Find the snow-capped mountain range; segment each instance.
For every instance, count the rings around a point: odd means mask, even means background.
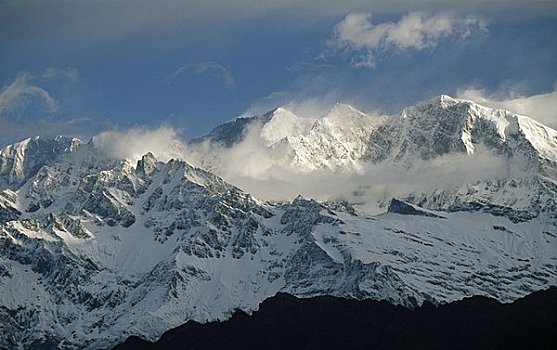
[[[445,303],[473,295],[485,295],[507,302],[557,283],[557,132],[524,116],[480,106],[472,102],[441,96],[387,118],[367,115],[348,105],[336,105],[324,118],[303,119],[281,108],[260,116],[240,118],[217,127],[205,137],[188,142],[188,153],[199,168],[182,158],[163,162],[150,152],[139,159],[118,159],[101,152],[93,140],[86,143],[74,138],[30,139],[2,148],[0,157],[0,348],[40,348],[48,345],[63,349],[108,349],[134,334],[155,341],[162,333],[191,319],[203,321],[228,318],[236,308],[252,311],[266,298],[283,291],[302,297],[325,295],[384,300],[411,307],[424,302]],[[301,197],[279,203],[256,198],[218,176],[226,174],[222,155],[253,145],[254,139],[269,160],[301,177],[324,171],[334,174],[362,173],[386,163],[398,172],[420,173],[455,165],[477,169],[458,184],[421,187],[418,180],[395,198],[382,198],[383,211],[374,214],[355,204],[340,200],[321,202]],[[484,172],[475,163],[480,152],[498,160],[497,172]]]

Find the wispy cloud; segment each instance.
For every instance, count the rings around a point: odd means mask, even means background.
[[[418,12],[405,15],[397,22],[386,22],[377,24],[373,24],[371,13],[357,13],[348,15],[334,27],[332,36],[327,45],[334,50],[348,55],[355,66],[373,68],[376,64],[376,53],[381,52],[398,52],[410,50],[421,51],[437,47],[441,41],[450,38],[467,38],[474,32],[487,30],[486,22],[473,17],[461,18],[446,14],[430,15]]]
[[[17,141],[21,139],[38,135],[48,137],[64,134],[81,137],[90,137],[96,130],[114,127],[108,118],[97,118],[93,119],[77,115],[65,115],[61,112],[64,108],[55,93],[51,92],[52,84],[60,83],[64,86],[69,83],[74,85],[78,80],[78,71],[73,68],[60,68],[50,67],[36,74],[25,72],[18,73],[14,79],[6,83],[0,90],[0,144],[4,144]]]
[[[182,141],[178,137],[178,131],[168,126],[162,126],[154,129],[139,127],[123,130],[114,130],[102,132],[93,137],[93,142],[97,149],[109,157],[136,160],[140,159],[142,156],[149,152],[153,153],[159,160],[166,161],[173,158],[184,158],[185,147]]]
[[[47,90],[39,85],[49,80],[60,78],[68,80],[73,82],[77,81],[78,71],[73,68],[59,68],[49,67],[39,74],[34,75],[27,72],[20,72],[14,80],[4,85],[0,91],[0,118],[15,117],[24,113],[26,108],[35,103],[42,104],[43,109],[48,113],[54,113],[58,108],[58,102]]]
[[[205,61],[207,62],[193,63],[188,63],[180,67],[169,76],[168,82],[175,80],[181,76],[189,74],[193,74],[199,76],[206,76],[210,78],[215,78],[220,80],[229,88],[233,88],[235,84],[235,80],[229,71],[222,65],[216,62],[212,61]]]
[[[318,118],[325,115],[335,103],[341,101],[339,92],[334,90],[312,94],[311,91],[298,91],[294,93],[281,91],[273,92],[266,96],[253,102],[243,114],[248,116],[259,115],[272,110],[278,107],[282,107],[292,112],[301,117],[308,118]]]
[[[333,67],[333,65],[329,63],[320,62],[318,61],[322,58],[320,57],[317,58],[312,61],[303,61],[297,62],[287,67],[287,71],[293,72],[312,71],[317,71],[319,70]]]
[[[283,107],[301,117],[317,118],[323,116],[335,103],[340,102],[359,105],[352,100],[343,95],[343,90],[330,81],[326,76],[320,74],[316,75],[300,74],[292,86],[287,90],[272,92],[252,102],[243,114],[246,115],[253,115],[267,112],[277,107]]]
[[[457,94],[458,98],[468,99],[481,104],[494,108],[500,108],[508,110],[512,112],[528,116],[552,128],[557,130],[557,84],[551,92],[549,92],[527,96],[515,93],[512,89],[504,92],[494,93],[489,93],[486,89],[468,88],[459,90]]]
[[[299,194],[309,198],[324,200],[337,200],[341,199],[375,208],[377,204],[398,196],[403,196],[415,191],[428,191],[434,188],[451,188],[479,178],[489,178],[508,175],[509,168],[505,159],[496,156],[486,148],[479,146],[474,155],[460,154],[452,154],[429,160],[416,160],[412,168],[403,167],[392,163],[362,164],[360,169],[346,172],[336,172],[325,170],[317,170],[307,173],[300,173],[299,169],[293,165],[290,150],[283,147],[269,147],[263,137],[261,124],[255,123],[247,126],[241,141],[229,148],[208,142],[197,145],[186,145],[179,137],[179,132],[168,126],[153,129],[144,127],[104,132],[94,136],[93,142],[97,148],[107,156],[136,160],[148,152],[152,152],[159,160],[167,161],[174,158],[184,159],[194,165],[208,168],[229,182],[264,200],[289,201]]]
[[[43,104],[48,112],[54,112],[58,107],[57,101],[44,89],[34,84],[35,77],[27,73],[20,73],[13,81],[2,87],[0,94],[0,117],[14,116],[19,113],[31,103],[37,101]]]
[[[62,78],[75,83],[78,79],[78,70],[72,67],[60,68],[52,67],[48,67],[40,74],[40,78],[45,80],[47,79]]]
[[[375,164],[361,162],[357,169],[344,172],[337,172],[321,169],[302,174],[296,165],[293,166],[291,149],[287,147],[269,147],[263,136],[261,123],[254,123],[245,128],[242,140],[230,148],[207,142],[196,146],[190,146],[185,156],[187,160],[198,166],[207,167],[226,180],[261,199],[277,201],[289,201],[299,194],[307,198],[314,198],[320,200],[336,200],[343,199],[354,203],[365,204],[371,208],[393,197],[403,196],[414,192],[429,191],[435,188],[452,188],[480,178],[489,178],[506,175],[509,169],[505,159],[496,156],[488,150],[480,146],[473,155],[461,154],[452,154],[429,160],[415,160],[413,167],[409,168],[389,162]],[[210,160],[208,164],[203,160]]]

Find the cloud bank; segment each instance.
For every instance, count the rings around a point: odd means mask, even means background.
[[[186,155],[184,143],[178,137],[178,132],[169,126],[163,126],[155,129],[150,129],[138,127],[125,130],[115,130],[102,132],[94,136],[92,140],[96,148],[102,153],[110,157],[120,159],[128,159],[134,161],[140,160],[142,156],[149,152],[153,153],[158,160],[165,162],[174,158],[182,158]]]
[[[416,160],[411,168],[391,163],[360,163],[352,170],[341,172],[326,170],[318,170],[307,173],[300,173],[292,163],[292,154],[290,148],[275,145],[270,147],[263,136],[261,123],[254,122],[245,129],[241,141],[230,148],[206,141],[200,144],[187,143],[181,140],[177,131],[168,126],[164,126],[154,129],[140,128],[103,132],[93,138],[94,145],[104,154],[111,157],[136,161],[149,151],[159,160],[165,162],[173,158],[183,159],[191,164],[215,173],[225,180],[260,199],[271,201],[290,201],[298,195],[323,201],[332,200],[346,200],[371,210],[383,211],[381,206],[394,197],[400,197],[415,192],[425,192],[435,189],[456,189],[467,183],[478,179],[523,175],[517,173],[509,174],[513,167],[509,167],[506,159],[500,158],[479,144],[474,154],[451,154],[431,160]]]
[[[300,173],[292,163],[292,155],[287,147],[276,146],[269,147],[262,136],[261,123],[255,123],[245,129],[242,141],[229,148],[207,142],[197,146],[191,145],[183,155],[192,164],[210,170],[229,182],[260,199],[272,201],[290,201],[298,195],[323,201],[330,200],[344,200],[364,206],[370,210],[379,210],[378,205],[384,203],[394,197],[407,195],[413,192],[427,191],[442,188],[458,188],[465,183],[482,178],[490,178],[509,175],[509,168],[506,160],[498,157],[478,144],[475,154],[453,154],[426,161],[416,160],[412,168],[390,163],[361,163],[352,170],[341,172],[326,170],[318,170],[307,173]],[[512,174],[518,176],[522,174]]]
[[[376,53],[390,51],[405,51],[409,50],[420,51],[435,48],[443,40],[450,39],[461,39],[469,37],[475,31],[486,31],[486,23],[474,17],[460,18],[448,14],[429,15],[422,13],[411,13],[402,17],[398,22],[387,22],[376,24],[372,23],[372,15],[367,13],[356,13],[348,15],[334,27],[332,38],[328,41],[328,46],[337,51],[341,51],[351,56],[351,61],[355,66],[371,68],[376,66]]]
[[[329,16],[342,16],[349,12],[371,12],[382,14],[391,14],[403,11],[456,11],[460,13],[467,13],[481,9],[482,14],[493,16],[544,16],[555,17],[557,13],[557,2],[549,0],[494,0],[487,2],[483,0],[456,1],[452,0],[432,0],[428,1],[416,0],[310,0],[306,1],[292,0],[268,1],[244,0],[209,0],[205,1],[187,0],[164,0],[155,2],[148,0],[95,1],[79,0],[61,0],[54,2],[34,0],[0,2],[0,31],[9,39],[27,39],[63,31],[70,31],[79,37],[80,41],[96,42],[107,41],[146,32],[179,30],[187,22],[215,24],[225,22],[236,22],[279,15],[281,19],[298,18],[298,24]]]

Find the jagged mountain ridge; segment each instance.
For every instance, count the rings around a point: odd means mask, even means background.
[[[338,162],[344,157],[334,157],[329,150],[341,148],[360,149],[349,157],[351,161],[381,162],[388,159],[408,165],[412,164],[414,158],[427,160],[451,153],[473,154],[478,145],[484,144],[488,147],[507,157],[521,157],[520,161],[528,160],[531,152],[535,152],[540,163],[548,163],[554,168],[557,161],[557,132],[525,116],[521,116],[505,110],[487,108],[468,100],[456,99],[443,95],[412,107],[405,108],[400,114],[392,117],[379,117],[368,115],[348,105],[338,103],[323,117],[315,119],[299,117],[283,108],[279,108],[260,116],[238,118],[233,121],[218,126],[207,135],[198,139],[192,140],[192,144],[207,142],[214,142],[227,147],[232,147],[243,141],[247,129],[256,129],[267,146],[272,147],[286,138],[295,150],[292,161],[297,165],[305,165],[298,170],[303,172],[322,168],[336,170],[351,170],[350,167],[327,166],[323,158],[335,158]],[[313,147],[319,145],[323,154],[302,150],[303,147]],[[347,141],[341,145],[329,145],[325,140]],[[303,152],[312,154],[312,157],[302,157]],[[313,164],[299,164],[300,159]],[[524,164],[532,167],[537,164]]]
[[[557,208],[557,189],[555,180],[557,173],[557,132],[527,117],[514,114],[508,111],[491,109],[476,104],[470,101],[453,99],[447,96],[446,95],[404,110],[399,117],[381,127],[372,135],[365,159],[372,162],[397,162],[409,167],[418,159],[427,160],[458,153],[473,154],[480,147],[485,147],[487,151],[504,159],[506,166],[505,172],[495,177],[480,177],[451,190],[443,188],[434,189],[428,193],[410,193],[405,199],[421,206],[436,210],[450,211],[473,210],[485,210],[496,215],[504,215],[515,221],[527,220],[543,214],[555,220]]]
[[[51,140],[38,137],[27,139],[12,145],[8,145],[0,150],[0,188],[12,188],[18,185],[44,165],[53,162],[62,153],[70,153],[76,150],[82,143],[80,139],[61,136]]]
[[[383,126],[373,136],[370,141],[368,158],[375,162],[388,158],[392,158],[399,161],[410,162],[407,158],[416,157],[423,159],[431,159],[449,153],[474,153],[476,145],[483,143],[496,149],[502,154],[513,157],[513,152],[521,150],[526,153],[526,146],[536,151],[541,159],[556,163],[557,157],[555,151],[557,132],[539,123],[528,117],[518,115],[504,110],[487,108],[467,100],[456,99],[442,95],[429,101],[421,103],[414,107],[405,108],[398,116]]]
[[[435,212],[398,201],[391,211],[376,216],[359,211],[347,203],[320,203],[299,197],[290,203],[272,204],[256,199],[215,175],[181,160],[161,162],[149,153],[137,162],[110,158],[99,153],[92,141],[69,149],[63,139],[56,139],[55,156],[47,152],[27,153],[28,142],[20,143],[19,152],[1,154],[44,154],[34,160],[1,164],[19,164],[12,173],[27,174],[22,180],[5,175],[0,200],[0,272],[2,335],[0,347],[43,347],[49,344],[62,348],[107,348],[133,334],[153,340],[165,331],[190,319],[201,321],[227,318],[234,309],[253,310],[263,300],[279,291],[303,297],[325,295],[386,300],[396,304],[415,306],[426,300],[440,304],[471,295],[487,295],[506,302],[557,282],[557,234],[554,223],[539,215],[514,222],[506,216],[495,216],[477,209]]]
[[[336,105],[325,117],[310,121],[312,125],[305,133],[281,134],[281,141],[264,143],[269,149],[268,163],[287,169],[295,174],[310,173],[317,170],[350,173],[359,172],[364,173],[371,168],[387,164],[402,172],[410,170],[419,172],[430,167],[429,163],[434,162],[438,168],[455,166],[451,162],[457,157],[462,160],[458,165],[463,167],[464,172],[477,168],[476,161],[489,157],[499,164],[499,170],[483,174],[478,171],[459,183],[448,186],[441,184],[426,191],[417,189],[399,195],[407,201],[434,210],[450,211],[469,210],[485,210],[497,215],[505,215],[516,221],[525,220],[542,215],[556,219],[557,205],[557,131],[543,125],[528,117],[517,115],[508,111],[488,108],[467,100],[455,99],[445,95],[440,96],[406,109],[398,115],[391,117],[379,117],[369,116],[347,105]],[[240,128],[235,129],[234,140],[227,137],[226,129],[237,121],[217,127],[203,139],[205,144],[227,138],[226,149],[240,148],[246,134],[239,132]],[[274,113],[270,112],[264,117],[242,118],[242,130],[265,139],[265,129],[273,119]],[[223,176],[231,171],[221,166],[227,163],[210,151],[200,164]],[[294,118],[290,112],[287,121],[278,117],[274,124],[302,122],[307,126],[308,120],[301,118]],[[283,126],[281,130],[304,130],[300,127]],[[508,192],[521,192],[518,197]]]
[[[242,143],[250,136],[254,137],[261,141],[262,146],[272,149],[275,154],[273,158],[278,159],[281,165],[286,164],[290,165],[303,173],[323,169],[337,171],[359,169],[358,160],[363,156],[366,149],[365,145],[372,131],[386,119],[386,118],[367,115],[351,106],[343,104],[336,104],[323,118],[302,118],[287,110],[280,107],[265,114],[251,117],[241,117],[227,123],[218,126],[205,136],[191,141],[190,146],[194,148],[209,144],[219,147],[232,148]],[[219,165],[210,159],[215,158],[215,153],[210,153],[202,157],[202,164],[212,169],[219,170]]]

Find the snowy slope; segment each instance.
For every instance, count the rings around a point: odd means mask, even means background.
[[[435,188],[427,192],[407,193],[406,200],[431,209],[455,212],[459,211],[480,210],[506,216],[515,222],[530,219],[542,215],[555,221],[557,212],[557,189],[555,181],[557,177],[557,132],[527,117],[514,114],[508,111],[490,109],[466,100],[454,99],[444,95],[405,110],[399,115],[380,127],[371,137],[365,157],[367,162],[399,164],[410,170],[417,165],[423,167],[424,162],[440,160],[450,165],[453,155],[464,154],[470,156],[469,169],[476,167],[474,161],[482,158],[473,156],[479,151],[498,158],[503,165],[497,174],[477,174],[475,178],[455,186]]]
[[[204,137],[194,140],[190,144],[193,148],[201,146],[202,152],[206,152],[207,148],[200,145],[213,144],[231,149],[243,147],[247,144],[251,146],[258,141],[261,146],[269,149],[269,162],[280,160],[277,165],[283,167],[292,168],[302,173],[306,173],[316,170],[349,171],[360,169],[359,160],[364,155],[371,132],[384,122],[385,118],[367,115],[351,106],[343,104],[337,104],[323,117],[316,119],[300,117],[283,108],[278,108],[261,116],[243,117],[217,127]],[[200,164],[217,172],[222,171],[217,161],[213,161],[215,155],[210,152],[201,156],[202,160]]]
[[[360,161],[371,163],[387,161],[410,167],[417,161],[434,159],[449,154],[474,154],[478,148],[485,147],[499,155],[516,160],[513,165],[528,171],[553,171],[557,162],[557,131],[543,125],[528,117],[515,114],[509,111],[487,108],[468,100],[456,99],[443,95],[405,109],[398,115],[390,117],[379,117],[368,115],[348,105],[336,104],[327,115],[317,119],[301,118],[282,108],[277,109],[261,116],[243,117],[217,127],[206,136],[192,141],[192,145],[212,142],[232,149],[241,144],[249,131],[255,130],[266,147],[275,148],[282,142],[292,149],[291,166],[302,173],[318,169],[327,169],[335,171],[352,171]]]
[[[245,138],[245,125],[253,125],[256,134],[266,140],[269,148],[288,146],[295,156],[290,161],[306,164],[302,173],[324,168],[345,170],[371,162],[391,162],[412,168],[412,161],[478,152],[480,142],[493,152],[509,159],[509,166],[522,167],[506,178],[488,178],[450,188],[439,188],[426,192],[416,191],[386,203],[384,212],[372,215],[345,202],[321,203],[299,197],[288,203],[268,203],[255,198],[212,173],[181,160],[159,161],[150,152],[137,161],[110,158],[98,151],[94,143],[82,144],[77,139],[58,138],[54,140],[31,139],[2,149],[0,156],[0,348],[39,348],[51,345],[64,349],[107,349],[133,334],[152,340],[189,319],[201,321],[227,318],[235,309],[254,310],[262,300],[281,291],[304,297],[322,295],[378,299],[413,307],[427,300],[440,304],[472,295],[485,295],[507,302],[557,283],[557,250],[555,154],[555,132],[528,118],[489,109],[464,101],[442,97],[410,109],[391,119],[370,117],[346,105],[337,105],[326,117],[308,123],[281,109],[258,119],[240,119],[218,128],[209,136],[230,148]],[[379,133],[389,135],[400,143],[380,143]]]
[[[417,159],[432,159],[446,154],[455,153],[473,154],[479,145],[485,145],[502,155],[512,158],[518,158],[522,161],[527,160],[526,165],[534,167],[540,162],[550,162],[554,166],[557,161],[556,146],[557,132],[527,117],[514,114],[508,111],[484,107],[467,100],[454,99],[444,94],[431,100],[406,109],[383,125],[371,136],[366,159],[373,162],[389,159],[410,165]]]
[[[50,342],[62,348],[99,348],[115,344],[133,333],[152,340],[166,330],[193,318],[200,321],[225,318],[236,308],[251,310],[267,297],[283,290],[299,296],[330,295],[388,300],[394,303],[412,306],[426,299],[446,303],[470,295],[488,295],[507,302],[557,281],[557,233],[555,226],[536,220],[516,224],[503,217],[473,213],[443,213],[443,218],[393,213],[371,216],[355,211],[346,204],[324,205],[299,198],[290,203],[274,206],[260,202],[211,174],[180,161],[157,162],[148,154],[134,167],[126,161],[90,162],[89,158],[79,154],[52,166],[46,166],[15,192],[18,198],[15,207],[21,214],[17,219],[4,223],[1,228],[1,315],[5,347]],[[33,210],[43,188],[40,179],[48,179],[50,206]]]
[[[292,162],[293,167],[305,172],[321,169],[336,171],[352,171],[361,169],[360,160],[367,149],[367,143],[372,132],[386,120],[384,118],[367,115],[351,106],[343,104],[337,104],[322,118],[318,119],[307,133],[292,141],[295,152],[295,156]]]

